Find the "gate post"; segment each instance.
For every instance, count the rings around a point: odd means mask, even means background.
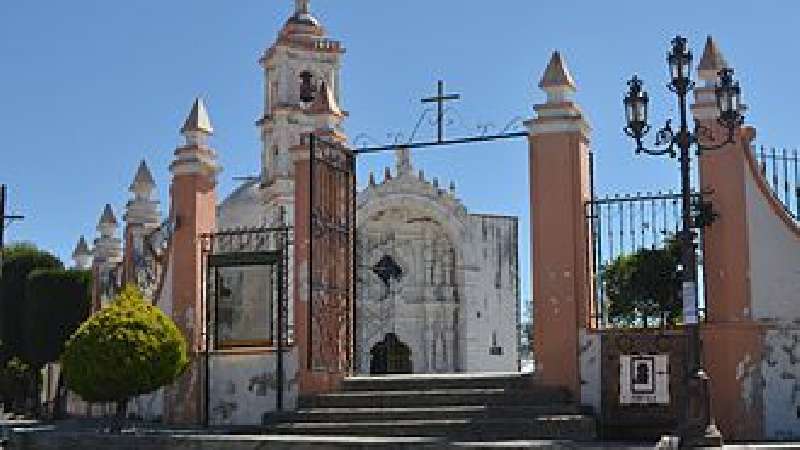
[[[590,325],[593,292],[591,273],[591,238],[585,215],[585,204],[591,197],[589,150],[590,127],[577,104],[572,99],[576,86],[559,52],[554,52],[538,86],[547,94],[546,103],[535,106],[536,118],[526,122],[529,132],[530,195],[532,230],[534,320],[534,346],[537,378],[541,383],[566,387],[575,398],[580,398],[579,355],[579,332]]]
[[[711,380],[712,416],[716,418],[723,435],[733,440],[764,438],[759,365],[762,360],[763,338],[762,328],[753,318],[751,295],[750,238],[748,231],[749,218],[746,181],[749,148],[756,131],[748,126],[736,130],[735,141],[719,149],[703,153],[699,159],[699,177],[704,199],[710,202],[718,218],[703,232],[704,277],[706,296],[706,322],[702,328],[703,358]],[[715,86],[719,70],[730,67],[709,35],[698,69],[703,86],[696,88],[692,113],[697,124],[707,128],[718,142],[727,136],[727,131],[716,122],[719,115],[715,97]]]
[[[323,81],[308,111],[313,120],[313,132],[301,135],[300,143],[290,148],[294,165],[294,203],[293,220],[294,228],[293,295],[294,335],[298,357],[298,392],[300,397],[335,390],[350,368],[331,363],[351,357],[349,349],[350,339],[342,337],[336,328],[335,320],[328,320],[332,312],[321,308],[336,308],[336,302],[331,293],[315,289],[312,272],[324,274],[325,280],[318,280],[324,285],[336,282],[330,274],[352,269],[352,262],[343,257],[345,246],[354,244],[350,238],[333,252],[316,247],[315,240],[319,243],[325,241],[323,234],[329,232],[342,211],[351,211],[348,196],[342,193],[351,191],[352,186],[343,186],[341,177],[332,176],[323,166],[321,155],[331,159],[346,158],[345,147],[347,139],[339,128],[346,115],[338,106],[332,89]],[[311,299],[314,295],[326,297],[317,304]],[[352,318],[350,311],[344,320]],[[318,221],[319,229],[312,226]],[[352,297],[348,304],[352,306]]]
[[[165,390],[164,415],[166,422],[174,424],[199,424],[203,421],[201,370],[201,354],[203,350],[202,271],[202,255],[199,243],[200,235],[211,232],[216,226],[216,178],[221,169],[217,163],[215,151],[207,144],[207,138],[214,132],[202,101],[198,97],[181,131],[187,142],[175,150],[175,158],[169,167],[173,177],[170,191],[171,201],[171,217],[175,227],[172,243],[170,264],[173,269],[171,284],[172,299],[171,316],[185,337],[190,361],[189,366],[179,380]]]

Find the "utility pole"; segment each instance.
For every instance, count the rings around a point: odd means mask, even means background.
[[[7,188],[5,184],[0,184],[0,279],[2,278],[3,266],[4,244],[6,221],[20,220],[24,219],[24,216],[18,215],[6,215],[6,206]]]

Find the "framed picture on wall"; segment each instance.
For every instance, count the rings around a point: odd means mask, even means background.
[[[668,355],[620,355],[620,404],[626,405],[637,404],[669,404],[669,374]]]

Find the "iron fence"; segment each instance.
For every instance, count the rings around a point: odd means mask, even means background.
[[[592,236],[592,259],[595,301],[592,325],[597,328],[624,326],[633,327],[664,326],[669,324],[667,310],[655,313],[642,311],[637,319],[621,321],[609,315],[609,303],[607,297],[606,275],[609,268],[618,258],[644,250],[655,250],[665,248],[669,241],[677,236],[681,229],[682,218],[681,205],[681,194],[670,191],[665,192],[651,192],[621,195],[617,194],[593,199],[586,204],[588,225]],[[693,204],[699,205],[702,196],[696,192],[693,196]],[[698,261],[698,265],[702,265],[702,256]],[[698,273],[702,273],[702,269],[698,266]],[[702,306],[699,311],[704,315]]]
[[[797,150],[781,149],[753,146],[752,149],[761,171],[772,191],[773,195],[783,206],[787,213],[797,221],[800,221],[800,158]]]

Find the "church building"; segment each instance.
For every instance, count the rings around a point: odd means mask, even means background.
[[[94,274],[94,310],[108,303],[123,284],[134,283],[174,320],[186,337],[192,363],[176,384],[131,401],[129,413],[143,418],[190,424],[204,421],[210,425],[262,423],[271,411],[295,409],[300,395],[333,390],[347,374],[494,372],[518,371],[518,218],[472,214],[457,197],[454,182],[446,189],[413,169],[409,150],[396,149],[396,168],[386,168],[380,183],[372,174],[361,192],[356,193],[354,153],[342,126],[349,114],[341,108],[340,71],[345,50],[340,42],[328,38],[319,20],[311,14],[308,0],[295,0],[295,10],[259,61],[264,82],[263,113],[256,122],[262,144],[259,175],[245,180],[220,202],[217,198],[217,180],[222,169],[209,142],[215,130],[204,102],[198,97],[180,131],[186,141],[173,154],[168,215],[162,219],[156,195],[157,184],[144,161],[138,166],[120,224],[110,204],[104,207],[92,250],[82,238],[75,253],[76,266],[90,266]],[[338,158],[348,158],[352,166],[347,184],[319,184],[324,195],[351,191],[333,204],[350,212],[322,225],[339,233],[332,251],[316,249],[318,208],[310,194],[321,178],[312,166],[315,153],[308,144],[317,138],[329,144]],[[69,409],[75,414],[102,413],[108,409],[87,406],[76,398]],[[323,266],[311,269],[322,252]],[[316,276],[320,270],[339,277]]]

